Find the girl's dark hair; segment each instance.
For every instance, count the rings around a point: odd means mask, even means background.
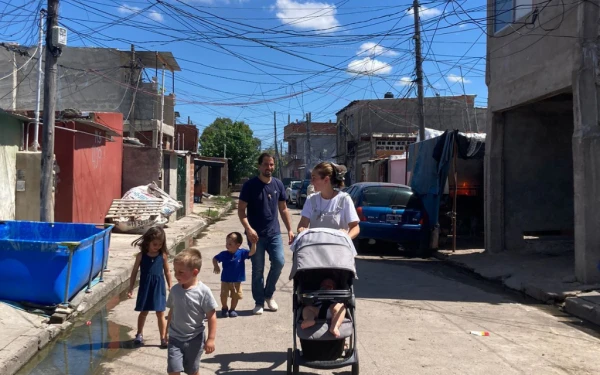
[[[134,241],[130,244],[135,247],[139,247],[143,254],[148,254],[149,250],[150,243],[155,240],[162,240],[163,244],[159,251],[162,254],[167,254],[166,235],[163,229],[159,227],[152,227],[147,230],[145,234]]]
[[[313,170],[318,173],[321,178],[330,177],[331,184],[335,188],[342,188],[345,186],[344,183],[345,175],[347,171],[346,167],[342,165],[338,165],[334,163],[328,162],[321,162],[315,166]]]

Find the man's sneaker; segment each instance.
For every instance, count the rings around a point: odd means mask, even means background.
[[[141,334],[136,334],[136,336],[134,340],[134,344],[139,345],[143,344],[144,340],[143,339],[143,335]]]
[[[229,313],[229,317],[232,318],[238,317],[238,315],[236,311],[234,310],[230,310]]]
[[[264,306],[256,305],[254,309],[253,310],[253,314],[256,315],[262,315],[264,310],[263,307]]]
[[[278,306],[274,299],[272,298],[270,299],[266,299],[266,302],[265,300],[268,309],[272,311],[276,311],[278,310]]]
[[[222,318],[226,318],[230,316],[229,315],[228,309],[222,309],[221,312],[221,316]]]

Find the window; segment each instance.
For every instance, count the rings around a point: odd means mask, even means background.
[[[494,32],[498,32],[507,26],[527,15],[533,10],[532,0],[494,0]]]
[[[515,21],[517,21],[526,16],[533,10],[533,1],[531,0],[515,0]]]
[[[388,207],[393,206],[406,207],[413,194],[410,189],[392,186],[373,186],[367,187],[362,191],[362,206],[379,207]]]

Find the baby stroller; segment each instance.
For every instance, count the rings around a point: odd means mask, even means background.
[[[287,374],[298,374],[300,365],[315,369],[335,369],[351,366],[353,375],[359,374],[359,366],[357,348],[355,301],[353,282],[356,277],[355,260],[356,251],[349,236],[338,230],[319,228],[306,230],[300,234],[292,245],[293,263],[290,277],[293,281],[293,348],[289,348],[287,354]],[[339,329],[341,336],[335,337],[330,331],[331,318],[326,314],[331,303],[343,303],[346,308],[346,315]],[[321,305],[313,326],[303,329],[301,325],[303,318],[302,312],[304,307]],[[320,286],[324,279],[332,279],[336,286],[334,290],[320,290]],[[296,336],[299,339],[301,350],[297,348]],[[344,347],[348,339],[348,347]]]

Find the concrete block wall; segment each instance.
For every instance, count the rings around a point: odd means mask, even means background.
[[[159,182],[158,166],[159,154],[159,150],[155,148],[124,145],[123,150],[123,167],[122,192],[123,194],[134,187],[151,183],[152,181]]]
[[[578,27],[577,13],[579,5],[573,3],[566,6],[548,6],[545,0],[533,0],[534,5],[540,11],[535,24],[524,27],[522,22],[494,33],[494,0],[488,0],[488,24],[486,81],[489,89],[488,105],[492,112],[506,109],[546,97],[567,89],[571,86],[573,72],[579,58]]]
[[[17,180],[23,181],[25,191],[16,191],[15,196],[16,200],[15,211],[15,220],[36,221],[40,221],[40,193],[41,171],[41,152],[23,152],[17,152],[16,164],[17,174]]]
[[[63,49],[58,70],[57,94],[56,109],[60,111],[69,108],[85,111],[114,112],[128,113],[131,103],[131,91],[122,86],[120,82],[129,82],[130,70],[121,67],[127,63],[122,53],[115,49],[105,48],[84,48],[68,47]],[[35,108],[35,104],[37,89],[37,65],[34,58],[27,66],[18,72],[18,82],[16,110],[30,110]],[[11,79],[0,81],[0,98],[12,89]],[[0,51],[0,59],[3,63],[0,69],[3,73],[12,68],[6,62],[6,53]],[[0,100],[0,108],[11,108],[11,94]],[[19,67],[25,64],[30,57],[24,56],[18,56],[17,61]],[[35,48],[29,48],[28,52],[33,55]]]

